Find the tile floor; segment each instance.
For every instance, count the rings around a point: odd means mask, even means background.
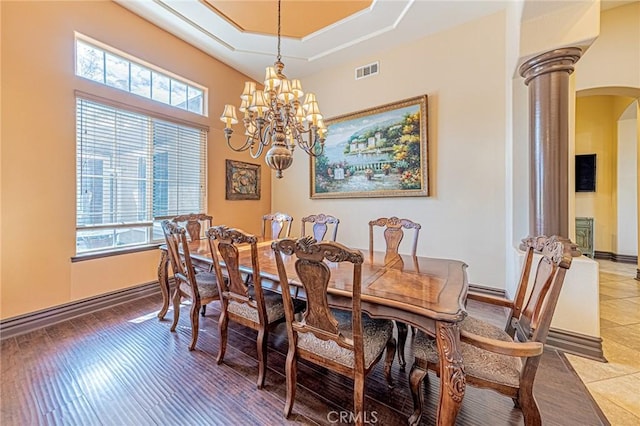
[[[640,425],[640,281],[635,280],[637,266],[633,264],[620,263],[598,260],[600,272],[600,322],[604,353],[609,363],[603,363],[567,354],[567,357],[612,425]]]

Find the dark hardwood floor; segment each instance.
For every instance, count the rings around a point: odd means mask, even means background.
[[[3,426],[24,425],[209,425],[346,424],[341,419],[352,407],[352,386],[350,380],[309,364],[299,364],[297,395],[292,417],[288,421],[282,417],[285,394],[284,364],[287,342],[283,325],[270,336],[267,381],[263,391],[255,388],[257,371],[255,332],[230,323],[229,343],[224,364],[216,366],[215,359],[218,348],[216,302],[208,306],[207,317],[201,318],[200,337],[195,351],[188,352],[190,333],[187,306],[183,307],[177,333],[169,332],[172,310],[164,321],[158,321],[155,315],[161,303],[159,296],[140,299],[16,337],[3,339],[1,343],[1,367],[0,422]],[[545,425],[599,425],[608,424],[563,355],[553,351],[546,351],[538,375],[535,390]],[[413,360],[409,341],[406,350],[408,366],[405,372],[394,362],[393,373],[396,386],[389,391],[383,377],[381,363],[367,380],[367,420],[373,425],[405,425],[413,407],[406,379]],[[458,419],[459,425],[523,425],[522,413],[513,406],[512,401],[493,392],[468,387]],[[423,425],[434,424],[439,380],[430,374]],[[470,300],[469,311],[499,323],[501,312],[489,310]]]

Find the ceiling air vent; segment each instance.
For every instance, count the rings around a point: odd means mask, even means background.
[[[375,62],[355,69],[355,79],[357,80],[371,76],[379,73],[379,62]]]

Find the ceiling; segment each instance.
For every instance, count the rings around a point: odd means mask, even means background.
[[[372,61],[377,53],[499,11],[515,0],[281,0],[281,53],[285,68],[284,73],[290,78],[300,78],[345,62],[365,57]],[[277,49],[277,0],[114,0],[124,7],[254,79],[261,82],[264,77],[264,69],[275,61]],[[525,0],[524,16],[538,15],[548,12],[549,7],[561,7],[569,2],[594,0]],[[628,3],[630,1],[605,1],[602,8]]]

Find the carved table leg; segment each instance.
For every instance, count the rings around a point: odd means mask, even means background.
[[[454,425],[461,405],[465,390],[466,383],[462,356],[460,350],[460,344],[459,325],[455,324],[437,321],[436,324],[436,334],[437,344],[440,362],[440,387],[439,402],[437,416],[437,425]]]
[[[169,307],[170,288],[169,284],[168,273],[168,254],[166,250],[161,250],[161,256],[160,261],[158,267],[158,280],[162,294],[163,299],[163,303],[162,307],[157,316],[160,320],[164,319]]]

